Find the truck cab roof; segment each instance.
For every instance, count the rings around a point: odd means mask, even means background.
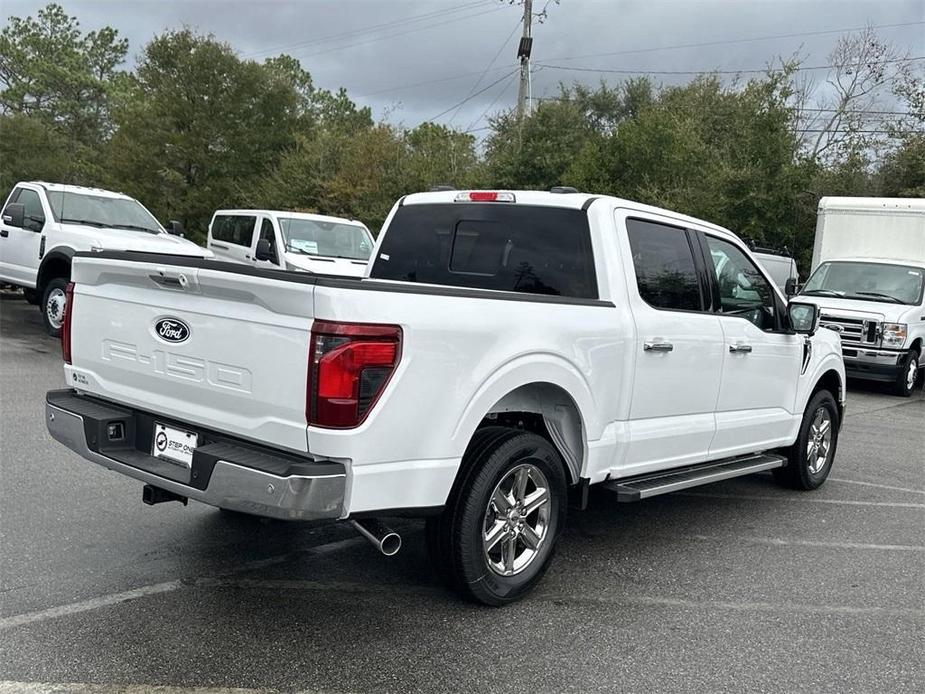
[[[100,197],[107,197],[117,199],[132,199],[131,197],[123,193],[92,187],[83,186],[42,181],[23,181],[16,185],[29,185],[41,187],[48,192],[68,192],[78,194],[92,195]]]
[[[596,201],[607,201],[615,207],[663,216],[672,220],[681,225],[692,224],[718,232],[725,235],[736,236],[730,230],[706,221],[666,209],[612,196],[583,193],[565,193],[544,191],[495,189],[489,190],[463,189],[465,190],[445,190],[408,194],[400,201],[398,205],[437,204],[464,202],[481,202],[467,197],[471,194],[485,194],[494,193],[514,196],[512,201],[500,201],[493,204],[518,204],[588,210]]]

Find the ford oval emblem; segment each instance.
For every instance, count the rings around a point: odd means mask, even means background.
[[[168,342],[175,343],[179,343],[188,339],[190,334],[190,330],[187,324],[180,320],[175,318],[161,318],[154,325],[155,331],[160,338]]]

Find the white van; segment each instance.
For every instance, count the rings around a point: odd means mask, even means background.
[[[363,276],[374,244],[373,238],[368,228],[359,221],[315,214],[281,211],[246,209],[242,210],[219,210],[215,212],[209,226],[207,246],[218,258],[257,266],[347,276]]]
[[[823,197],[819,203],[813,258],[813,272],[801,291],[800,298],[820,305],[822,325],[838,333],[841,337],[847,375],[861,379],[892,383],[897,394],[908,397],[912,394],[918,376],[925,366],[922,356],[925,351],[925,198],[871,198]]]

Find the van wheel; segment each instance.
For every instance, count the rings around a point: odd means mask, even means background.
[[[821,486],[829,474],[836,452],[839,428],[838,409],[834,398],[828,390],[820,390],[810,400],[805,410],[796,444],[785,450],[788,460],[786,467],[774,469],[773,473],[776,480],[785,487],[802,490],[812,490]]]
[[[491,426],[469,446],[464,457],[461,482],[441,516],[428,524],[428,545],[439,572],[457,591],[470,600],[496,606],[511,603],[526,595],[540,580],[551,562],[558,537],[565,523],[567,500],[567,483],[563,462],[557,450],[545,439],[536,434]]]
[[[54,278],[47,283],[40,307],[42,313],[44,326],[49,335],[53,337],[60,337],[63,322],[66,299],[65,290],[68,282],[67,278]]]
[[[914,390],[918,375],[920,364],[920,355],[916,349],[910,351],[905,364],[901,368],[894,386],[894,393],[903,397],[910,397]]]

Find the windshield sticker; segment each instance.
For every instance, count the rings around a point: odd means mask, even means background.
[[[305,240],[301,239],[292,239],[290,242],[290,246],[306,253],[314,254],[318,254],[318,245],[316,241]]]
[[[389,261],[390,259],[390,255],[382,253],[381,255],[380,253],[380,259],[381,259],[385,261]]]
[[[917,277],[921,276],[921,273],[918,271],[913,270],[909,270],[908,273],[909,274],[914,276]]]

